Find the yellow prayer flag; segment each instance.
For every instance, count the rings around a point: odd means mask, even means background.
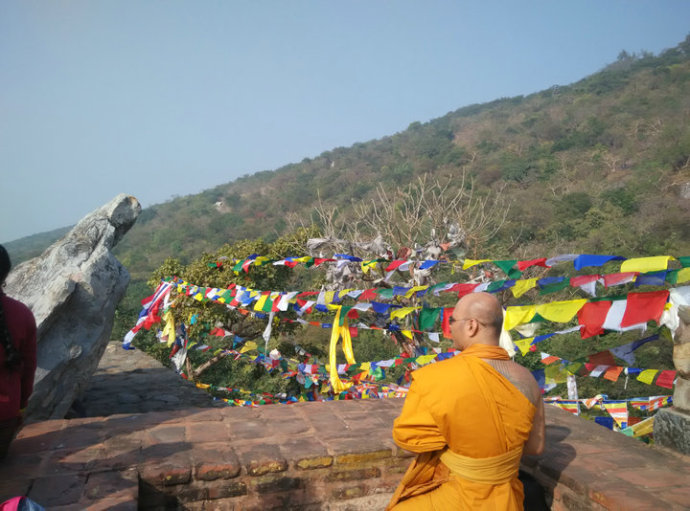
[[[621,264],[620,273],[630,272],[639,272],[643,273],[666,270],[670,259],[676,259],[671,256],[665,255],[667,256],[657,256],[637,258],[628,259]]]
[[[536,309],[536,312],[545,319],[554,322],[565,323],[569,322],[582,307],[587,303],[587,299],[579,299],[577,300],[573,300],[554,302],[538,305]]]
[[[659,370],[651,369],[645,369],[637,376],[637,380],[646,384],[651,385],[655,377]]]
[[[421,286],[415,286],[409,289],[405,295],[405,298],[411,298],[414,293],[424,290],[428,289],[430,287],[427,285],[423,285]]]
[[[251,350],[253,350],[257,349],[257,344],[253,341],[247,341],[240,350],[240,353],[245,353]]]
[[[401,333],[406,337],[409,339],[413,339],[413,334],[411,330],[401,330]]]
[[[371,269],[376,269],[377,267],[378,262],[376,261],[362,261],[360,264],[363,273],[367,275],[370,270]]]
[[[562,364],[558,363],[553,364],[549,365],[544,369],[545,377],[547,383],[565,383],[567,379],[568,373],[566,369]]]
[[[417,357],[416,362],[419,366],[422,366],[430,363],[437,355],[435,354],[427,354],[429,355],[424,355]]]
[[[529,279],[525,279],[517,280],[511,290],[515,298],[517,298],[521,296],[531,289],[536,287],[538,279],[534,278]]]
[[[504,322],[503,329],[508,331],[523,323],[527,323],[534,317],[537,308],[536,305],[526,305],[524,306],[513,306],[507,307]]]
[[[520,339],[512,342],[514,342],[514,343],[518,348],[523,356],[524,356],[528,353],[532,343],[534,339],[534,337],[529,337],[531,338]]]
[[[333,303],[333,299],[335,292],[336,291],[325,291],[324,294],[324,302],[327,304]]]
[[[413,312],[413,311],[421,309],[421,307],[417,306],[419,307],[404,307],[397,309],[393,310],[390,314],[391,321],[393,319],[399,318],[403,318]]]
[[[690,280],[690,267],[685,268],[681,269],[678,271],[676,283],[678,284],[683,283]]]
[[[638,437],[653,433],[654,415],[638,423],[621,430],[622,433],[628,435],[626,436]]]
[[[171,311],[167,311],[164,315],[162,319],[166,322],[164,329],[163,327],[161,338],[167,338],[167,346],[170,347],[174,343],[176,335],[175,322],[174,316]]]
[[[465,259],[463,265],[462,269],[464,270],[481,263],[493,261],[490,259],[481,259],[477,260],[469,259]]]
[[[255,311],[262,311],[266,301],[269,297],[269,296],[270,295],[266,294],[260,296],[255,305],[254,308]]]

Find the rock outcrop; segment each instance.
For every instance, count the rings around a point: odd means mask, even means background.
[[[37,322],[38,367],[36,372],[34,392],[30,400],[26,415],[28,421],[63,418],[73,402],[87,385],[107,345],[112,328],[115,309],[124,294],[129,281],[129,274],[110,251],[134,223],[142,207],[134,197],[120,194],[107,204],[86,216],[63,238],[51,246],[40,256],[18,265],[7,278],[6,293],[28,305],[33,312]]]

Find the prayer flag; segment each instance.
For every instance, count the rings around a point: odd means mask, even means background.
[[[512,292],[515,298],[518,298],[537,285],[537,281],[536,277],[531,279],[517,280],[512,288]]]
[[[628,416],[627,401],[604,401],[603,406],[615,421],[621,429],[627,426]]]
[[[622,260],[626,259],[620,256],[604,255],[600,255],[582,254],[577,256],[573,262],[574,264],[574,268],[578,271],[585,267],[594,266],[602,266],[608,262],[614,260]]]
[[[603,278],[605,287],[610,287],[614,286],[621,285],[631,282],[635,279],[637,273],[630,272],[625,273],[616,273],[603,275]]]
[[[524,306],[513,306],[507,307],[504,322],[503,329],[508,331],[523,323],[529,323],[536,313],[537,305],[526,305]]]
[[[646,384],[651,385],[656,375],[659,371],[654,369],[645,369],[637,376],[637,380],[641,382]]]
[[[638,272],[642,273],[653,272],[667,269],[668,267],[669,260],[674,258],[667,255],[665,256],[657,256],[637,258],[632,258],[622,262],[620,270],[622,272]]]
[[[604,333],[603,325],[611,305],[611,301],[601,301],[599,302],[587,302],[578,312],[578,320],[579,324],[585,327],[580,329],[581,338],[585,339],[596,335],[600,335]]]
[[[471,267],[482,263],[489,262],[492,260],[490,259],[481,259],[477,260],[469,259],[465,259],[463,263],[463,265],[462,269],[465,270]]]
[[[628,293],[627,304],[621,323],[621,327],[625,327],[636,324],[653,320],[658,323],[663,312],[665,304],[668,300],[669,294],[669,290],[663,290],[654,292],[638,293]]]
[[[543,318],[553,322],[567,323],[572,319],[583,306],[587,303],[587,299],[577,299],[579,300],[558,301],[536,306],[536,312]]]
[[[520,261],[517,262],[517,266],[520,271],[523,271],[529,267],[534,266],[538,266],[547,267],[546,262],[546,258],[539,258],[535,259]]]
[[[570,285],[573,287],[578,287],[592,296],[596,296],[596,284],[601,276],[597,274],[592,275],[585,275],[573,277],[570,280]]]
[[[672,370],[663,370],[659,375],[656,380],[655,384],[662,387],[672,389],[673,387],[673,383],[675,379],[676,375],[676,371]]]

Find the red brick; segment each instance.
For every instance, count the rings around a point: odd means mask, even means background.
[[[233,478],[239,475],[241,468],[240,463],[234,451],[226,445],[220,445],[215,448],[204,443],[204,448],[200,448],[192,450],[192,457],[195,468],[195,479],[209,481],[217,479],[228,479]]]
[[[169,486],[188,483],[191,479],[192,470],[191,463],[188,453],[179,453],[170,457],[159,463],[153,464],[145,464],[140,470],[141,479],[155,486]]]
[[[288,466],[277,445],[264,444],[260,444],[251,447],[247,446],[238,449],[238,454],[241,462],[249,475],[256,476],[276,472],[281,472],[287,470]]]

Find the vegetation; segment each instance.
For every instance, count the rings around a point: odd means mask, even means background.
[[[272,171],[259,172],[195,195],[184,196],[144,210],[136,224],[115,251],[135,278],[127,297],[117,312],[119,320],[133,325],[146,278],[156,269],[155,278],[173,272],[197,284],[223,286],[235,281],[263,289],[304,289],[322,284],[314,275],[266,267],[240,277],[224,270],[209,272],[208,263],[223,257],[244,257],[251,253],[299,256],[297,246],[306,231],[294,232],[299,217],[306,228],[314,224],[323,232],[327,226],[321,214],[324,204],[345,227],[377,212],[381,219],[400,216],[405,186],[423,179],[440,183],[446,197],[467,194],[486,206],[484,211],[498,210],[491,228],[492,236],[481,236],[481,229],[467,256],[497,259],[527,259],[564,253],[606,253],[628,256],[669,254],[690,255],[690,121],[690,38],[658,55],[621,53],[614,64],[569,86],[558,86],[523,97],[503,98],[486,104],[466,106],[427,123],[413,122],[406,130],[378,140],[337,148]],[[312,353],[324,356],[325,332],[304,330],[297,339],[291,330],[277,330],[276,343],[289,351],[284,342],[297,343]],[[670,368],[670,344],[659,341],[640,349],[639,362],[655,368]],[[355,345],[363,360],[388,357],[392,350],[375,334]],[[538,348],[564,357],[584,355],[570,351],[577,343],[576,336],[562,336],[546,341]],[[612,397],[649,392],[649,387],[622,379],[605,390]],[[255,388],[281,388],[261,383],[267,376],[246,370],[229,384],[256,383]],[[579,383],[584,396],[600,391],[601,381],[583,377]],[[600,338],[592,347],[595,352],[621,340],[617,334]],[[212,368],[219,375],[231,375],[234,366],[225,360]],[[205,323],[218,321],[214,311],[198,310]],[[394,252],[412,240],[390,237]],[[9,251],[22,252],[25,242],[8,243]],[[525,364],[535,364],[534,355],[527,355]],[[200,364],[208,355],[194,354]],[[505,295],[505,303],[520,303]],[[502,206],[491,199],[500,195]],[[117,335],[126,330],[120,322]],[[203,330],[191,332],[203,338]],[[414,240],[424,244],[429,238]]]

